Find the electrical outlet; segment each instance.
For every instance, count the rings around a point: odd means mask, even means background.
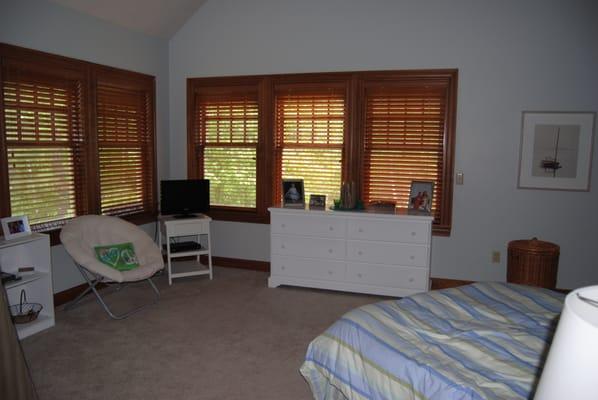
[[[492,251],[492,263],[500,263],[500,252],[498,251]]]

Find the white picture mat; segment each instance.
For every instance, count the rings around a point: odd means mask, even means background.
[[[594,124],[595,113],[591,112],[567,113],[541,112],[524,112],[522,119],[522,131],[518,187],[523,188],[530,188],[589,191]],[[533,176],[533,163],[535,132],[536,125],[579,125],[580,136],[578,146],[576,174],[574,178],[548,177]]]

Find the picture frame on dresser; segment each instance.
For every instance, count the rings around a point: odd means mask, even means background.
[[[295,208],[304,209],[305,207],[304,185],[304,181],[301,179],[282,179],[282,203],[284,208]]]
[[[0,221],[4,237],[5,240],[9,240],[30,235],[31,231],[27,215],[21,215],[19,216],[15,216],[3,218]]]
[[[310,196],[309,207],[310,210],[324,210],[326,205],[326,195],[311,194]]]
[[[434,182],[430,181],[417,181],[413,180],[411,185],[408,208],[408,212],[411,214],[422,215],[430,215],[431,213],[432,202],[433,198]]]

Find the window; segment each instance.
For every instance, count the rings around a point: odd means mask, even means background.
[[[70,218],[89,213],[138,216],[155,213],[154,175],[153,77],[115,69],[8,45],[0,44],[1,75],[0,140],[0,216],[27,214],[33,230],[44,231],[58,228]]]
[[[203,178],[210,180],[210,205],[256,209],[256,165],[258,138],[258,105],[256,93],[247,92],[245,93],[232,93],[226,96],[205,94],[197,94],[195,105],[196,129],[194,137],[194,153],[199,162],[199,171]]]
[[[275,106],[275,177],[274,187],[277,199],[281,198],[281,179],[299,178],[304,180],[305,199],[308,203],[310,194],[325,194],[328,205],[332,204],[333,199],[339,199],[342,179],[342,165],[345,128],[345,93],[343,87],[338,88],[302,89],[300,84],[280,88],[276,91]]]
[[[100,185],[100,208],[102,214],[113,215],[126,215],[139,213],[152,208],[154,202],[153,173],[147,173],[154,170],[153,138],[152,87],[145,82],[137,82],[131,79],[122,82],[112,77],[100,75],[97,87],[97,124]]]
[[[434,191],[432,209],[437,229],[440,225],[447,226],[447,210],[442,205],[447,184],[444,179],[445,171],[448,167],[445,156],[449,142],[445,140],[447,107],[449,100],[449,80],[412,80],[408,77],[393,82],[371,81],[365,84],[364,102],[365,114],[362,165],[362,197],[365,203],[378,200],[393,201],[397,204],[408,204],[411,180],[434,181]]]
[[[457,70],[430,70],[426,71],[397,71],[300,74],[221,78],[194,78],[188,80],[189,137],[188,164],[189,177],[206,177],[219,183],[227,181],[224,198],[214,194],[212,216],[218,219],[253,222],[269,222],[267,207],[281,204],[281,179],[304,179],[307,201],[309,194],[326,194],[328,205],[340,195],[341,181],[355,182],[360,199],[366,203],[379,200],[394,201],[398,208],[407,208],[411,180],[433,181],[435,185],[433,204],[435,234],[450,235],[452,208],[452,184],[457,82]],[[242,193],[250,193],[256,203],[242,202],[233,203],[232,199],[243,199],[243,195],[231,188],[247,188]],[[210,148],[228,150],[224,161],[208,152]],[[240,87],[250,88],[251,96],[239,98]],[[253,150],[244,159],[241,155],[240,148]],[[251,113],[246,110],[251,103]]]

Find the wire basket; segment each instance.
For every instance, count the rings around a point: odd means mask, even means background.
[[[28,303],[27,300],[25,290],[23,289],[20,294],[20,303],[18,304],[12,305],[9,307],[12,319],[14,323],[18,324],[22,324],[31,322],[37,319],[39,314],[44,306],[38,303]]]

